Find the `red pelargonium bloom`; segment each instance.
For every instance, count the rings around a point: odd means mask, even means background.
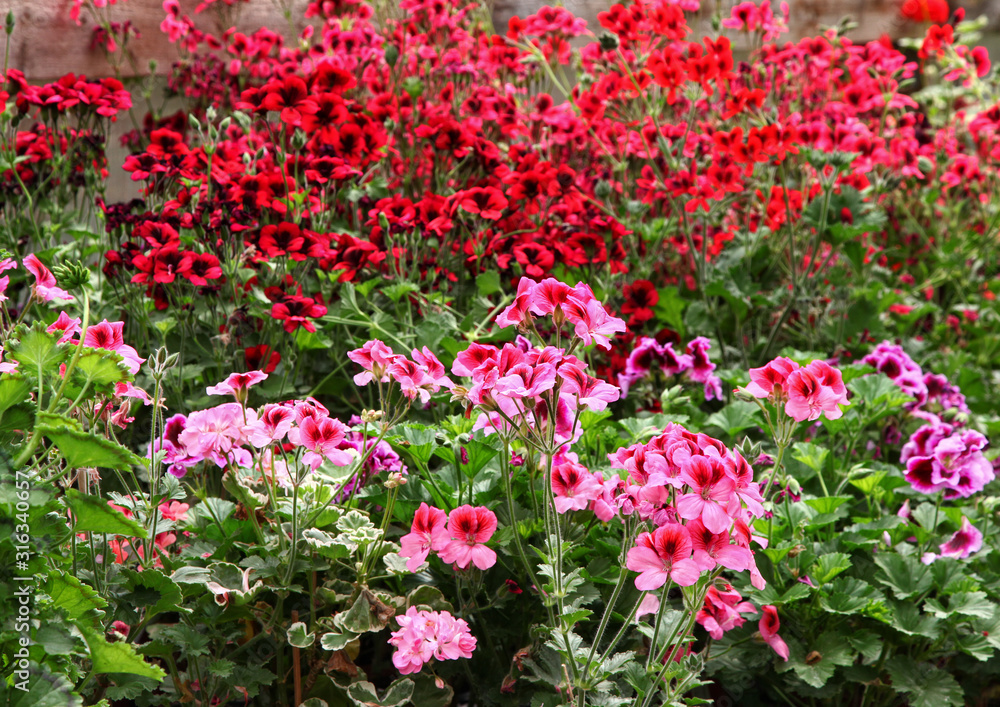
[[[905,0],[900,8],[900,15],[905,19],[918,22],[944,23],[948,19],[950,12],[947,0]]]
[[[440,552],[451,540],[445,527],[447,518],[446,514],[438,508],[430,507],[425,503],[421,503],[415,514],[411,528],[411,532],[400,539],[401,550],[398,555],[408,559],[406,566],[410,572],[416,572],[424,562],[431,551]]]
[[[653,309],[659,301],[659,295],[651,280],[637,280],[633,283],[626,286],[622,289],[625,300],[621,308],[622,313],[630,316],[628,323],[630,327],[635,327],[653,318],[654,314]]]
[[[765,642],[781,657],[786,661],[789,659],[789,650],[787,645],[778,634],[780,627],[780,621],[778,615],[777,608],[772,605],[767,605],[762,607],[763,615],[759,623],[759,630]]]
[[[279,352],[271,350],[265,343],[260,345],[247,347],[244,352],[245,356],[245,360],[248,368],[254,370],[261,370],[265,373],[269,374],[273,372],[281,360],[281,356]]]
[[[326,315],[328,309],[319,298],[315,299],[302,296],[300,287],[296,295],[285,295],[281,301],[275,303],[272,307],[271,313],[273,318],[284,322],[284,330],[289,333],[293,332],[300,326],[311,332],[315,332],[316,328],[314,323],[309,320]]]
[[[508,200],[499,189],[492,187],[475,187],[466,191],[457,193],[454,198],[460,208],[470,213],[480,215],[483,219],[496,220],[500,218],[504,209],[508,207]]]
[[[676,522],[658,528],[651,534],[647,532],[642,533],[637,537],[635,546],[628,551],[626,565],[628,569],[641,573],[635,580],[636,588],[645,591],[655,590],[663,586],[669,578],[679,586],[691,586],[697,582],[700,574],[697,564],[691,559],[692,544],[687,528]]]
[[[484,544],[490,540],[497,528],[497,518],[493,512],[484,507],[474,507],[470,505],[463,505],[450,512],[446,529],[449,539],[439,552],[441,559],[447,563],[452,563],[462,570],[473,564],[483,571],[495,565],[497,558],[496,553]]]

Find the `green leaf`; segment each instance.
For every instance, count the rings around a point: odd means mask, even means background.
[[[804,650],[798,646],[783,669],[792,669],[800,679],[815,688],[822,688],[833,675],[837,666],[850,665],[853,661],[853,650],[842,635],[830,632],[822,634],[817,640],[807,645]]]
[[[887,662],[886,667],[892,680],[892,686],[897,692],[906,693],[911,707],[963,707],[965,703],[963,692],[955,678],[945,671],[926,664],[922,664],[902,656],[896,656]]]
[[[22,683],[15,678],[13,685],[5,685],[5,695],[8,700],[7,707],[81,707],[83,700],[74,690],[73,684],[63,675],[50,672],[48,666],[43,666],[32,661],[27,665],[31,676]]]
[[[501,280],[498,272],[490,270],[479,274],[476,278],[476,284],[478,292],[482,296],[486,297],[501,291]]]
[[[875,556],[875,563],[882,569],[882,574],[876,576],[877,581],[892,590],[895,596],[900,599],[904,599],[925,591],[931,587],[933,581],[929,568],[922,564],[915,558],[911,556],[904,556],[894,553],[883,553]]]
[[[680,294],[679,288],[675,287],[658,288],[659,300],[654,308],[654,312],[658,320],[668,325],[683,338],[685,338],[685,331],[683,315],[684,310],[689,302]]]
[[[27,398],[32,388],[31,382],[21,373],[16,372],[0,376],[0,414],[9,408],[22,402]]]
[[[47,592],[53,604],[65,611],[68,618],[73,621],[84,621],[90,623],[103,617],[107,603],[94,589],[83,583],[76,577],[58,570],[50,570]]]
[[[798,442],[792,446],[792,457],[814,471],[821,473],[825,465],[826,460],[829,454],[829,449],[812,443]]]
[[[408,678],[399,678],[388,687],[380,699],[374,685],[366,681],[359,681],[351,684],[347,690],[348,697],[359,707],[401,707],[409,702],[414,690],[414,682]]]
[[[868,407],[880,405],[890,409],[895,409],[912,400],[910,396],[906,395],[893,381],[883,374],[879,373],[857,378],[848,384],[849,389]]]
[[[861,491],[866,495],[873,495],[877,489],[882,490],[880,486],[881,481],[886,477],[887,472],[883,471],[878,471],[874,473],[860,478],[850,479],[850,483]]]
[[[66,489],[66,499],[76,518],[74,526],[74,532],[92,532],[143,538],[148,537],[145,528],[132,519],[126,517],[122,512],[112,508],[108,505],[107,501],[97,496],[83,494],[74,489]]]
[[[706,424],[715,426],[722,430],[731,437],[735,437],[738,433],[746,429],[764,426],[760,408],[757,404],[746,401],[736,400],[707,418]]]
[[[462,446],[465,448],[468,459],[468,464],[462,464],[462,471],[469,479],[473,479],[499,452],[495,449],[484,442],[475,439],[471,439]]]
[[[83,347],[78,358],[75,371],[90,381],[92,385],[100,389],[107,389],[117,383],[133,379],[121,355],[109,350],[97,348]]]
[[[805,503],[816,510],[820,514],[829,514],[834,512],[838,508],[846,502],[852,500],[851,497],[841,496],[835,496],[831,497],[825,497],[809,499],[805,499]]]
[[[115,442],[85,431],[75,420],[59,415],[40,413],[38,417],[39,422],[36,428],[56,445],[70,468],[91,467],[113,468],[122,471],[129,471],[132,466],[142,466],[145,461]]]
[[[858,614],[863,612],[871,602],[881,601],[883,597],[878,590],[861,580],[851,577],[838,577],[832,584],[832,590],[828,596],[823,596],[820,601],[821,605],[824,609],[833,613],[844,614]]]
[[[159,681],[166,677],[166,673],[157,666],[147,663],[135,650],[131,644],[123,642],[109,643],[103,634],[90,629],[81,627],[81,631],[90,651],[92,664],[92,670],[95,674],[116,673],[125,673],[145,676]]]
[[[325,633],[321,638],[320,643],[321,647],[325,650],[331,651],[335,651],[343,649],[352,641],[358,638],[358,634],[350,632],[335,632]]]
[[[413,456],[422,466],[426,466],[432,456],[437,445],[435,429],[421,425],[405,425],[400,428],[401,435],[406,442],[403,446],[409,454]]]
[[[821,585],[825,584],[833,579],[838,575],[851,567],[850,557],[845,553],[828,553],[817,558],[817,562],[813,565],[811,570],[812,578],[817,584]]]
[[[878,659],[881,653],[883,646],[883,639],[876,632],[866,629],[854,631],[847,636],[848,643],[868,661],[874,661]]]
[[[145,607],[145,612],[143,620],[147,622],[156,615],[169,612],[190,613],[191,609],[182,606],[183,602],[183,595],[180,588],[173,580],[158,569],[147,569],[140,572],[126,568],[122,571],[127,580],[124,586],[128,591],[120,600],[136,607]]]
[[[412,607],[416,607],[420,610],[441,611],[454,612],[454,607],[445,597],[439,588],[429,585],[423,585],[409,592],[406,597],[406,608]]]
[[[9,358],[20,362],[19,371],[26,375],[36,376],[39,369],[52,375],[57,374],[59,365],[68,359],[70,351],[68,344],[59,344],[59,335],[47,332],[44,323],[37,321],[29,328],[25,325],[19,326],[14,333],[15,339],[10,340],[5,347]]]
[[[398,303],[406,295],[413,292],[418,292],[420,288],[416,284],[406,281],[402,281],[390,286],[383,288],[382,292],[394,302]]]
[[[425,707],[447,707],[454,702],[454,690],[449,684],[445,683],[443,688],[439,688],[436,684],[435,679],[425,672],[421,672],[411,677],[415,682],[414,690],[411,696],[411,701],[414,706]]]
[[[937,627],[938,619],[933,616],[922,614],[917,606],[908,602],[894,602],[889,602],[890,613],[887,621],[893,628],[907,635],[918,635],[933,639],[937,637],[939,631]]]
[[[303,648],[307,648],[315,642],[316,634],[307,632],[306,624],[302,622],[295,622],[287,629],[287,639],[289,644],[294,647]]]
[[[73,653],[77,647],[78,640],[72,636],[58,625],[48,624],[44,624],[38,628],[34,637],[34,642],[42,646],[45,652],[50,655],[68,655]]]
[[[334,618],[334,626],[346,633],[361,634],[370,631],[380,631],[386,626],[394,614],[394,609],[369,590],[363,588],[348,611],[338,613]]]
[[[938,618],[945,618],[956,615],[985,619],[993,617],[993,605],[989,600],[985,592],[975,591],[977,592],[959,592],[949,597],[948,608],[944,609],[938,601],[928,600],[927,605]]]

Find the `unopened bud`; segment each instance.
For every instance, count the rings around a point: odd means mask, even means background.
[[[12,34],[15,26],[15,18],[14,14],[12,10],[9,10],[6,16],[5,23],[5,31],[8,36]]]
[[[304,149],[308,141],[308,136],[303,130],[296,128],[291,141],[293,147],[296,151],[300,151]]]
[[[394,472],[389,474],[388,480],[384,482],[384,486],[389,489],[393,489],[406,484],[408,479],[400,472]]]
[[[371,424],[383,419],[384,412],[380,410],[363,410],[361,416],[362,423]]]
[[[384,55],[387,65],[392,69],[395,65],[399,56],[399,50],[397,46],[393,44],[389,44],[385,46]]]
[[[90,279],[90,272],[81,262],[70,262],[52,268],[52,271],[60,285],[68,289],[74,289],[82,287],[88,284]]]
[[[617,35],[609,32],[603,32],[599,37],[599,42],[602,50],[606,52],[615,50],[620,46],[620,41]]]

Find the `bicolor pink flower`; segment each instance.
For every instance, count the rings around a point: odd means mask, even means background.
[[[757,610],[752,603],[743,601],[741,594],[730,585],[726,584],[724,588],[720,589],[714,585],[709,588],[702,608],[697,615],[696,619],[699,624],[703,626],[714,640],[720,640],[725,632],[741,626],[746,622],[741,613],[757,614]]]
[[[786,661],[789,659],[789,650],[787,644],[777,635],[780,628],[780,622],[776,606],[771,605],[762,606],[763,615],[759,623],[759,630],[765,642],[781,657]]]
[[[753,556],[749,549],[730,543],[730,536],[728,532],[714,533],[707,528],[698,518],[689,522],[687,526],[692,542],[693,550],[693,559],[701,572],[713,570],[718,565],[734,571],[746,571],[753,562]]]
[[[410,572],[415,572],[426,559],[430,551],[440,552],[450,540],[448,533],[445,527],[447,517],[443,510],[429,506],[425,503],[421,503],[415,514],[411,527],[411,531],[400,539],[401,549],[399,555],[408,559],[406,566]]]
[[[214,386],[207,387],[206,391],[208,395],[233,395],[236,400],[242,403],[246,401],[248,389],[258,383],[267,379],[268,374],[258,370],[254,370],[246,373],[232,373],[222,382]]]
[[[602,492],[602,486],[586,467],[572,461],[566,461],[553,467],[550,481],[551,489],[555,496],[554,504],[558,513],[565,513],[571,510],[583,510],[600,497]]]
[[[683,525],[674,523],[657,528],[652,534],[646,532],[642,533],[637,537],[635,546],[627,552],[626,567],[631,570],[641,572],[635,581],[636,588],[645,591],[655,590],[663,586],[669,579],[680,586],[690,586],[696,583],[700,575],[697,565],[691,558],[692,544],[688,531]]]
[[[677,512],[680,517],[689,520],[700,519],[712,533],[725,533],[733,523],[727,510],[733,498],[736,483],[727,475],[721,460],[702,456],[694,456],[682,468],[680,478],[691,488],[691,492],[685,494],[677,500]]]
[[[584,304],[580,304],[574,297],[566,302],[565,311],[567,321],[574,325],[574,332],[582,341],[586,345],[595,344],[606,351],[611,351],[610,337],[617,333],[624,333],[627,329],[624,320],[609,315],[602,304],[595,299],[590,299]]]
[[[790,374],[800,368],[797,363],[786,357],[779,357],[760,368],[751,368],[749,372],[751,381],[744,389],[747,393],[759,399],[769,399],[776,404],[780,403],[787,398],[786,382]]]
[[[472,343],[467,349],[457,354],[456,358],[452,366],[452,371],[455,375],[460,376],[472,377],[474,371],[487,361],[496,361],[499,351],[495,346]]]
[[[101,323],[89,326],[84,335],[83,345],[87,347],[100,348],[113,351],[122,357],[130,373],[135,374],[146,359],[140,357],[134,348],[124,343],[123,336],[124,322],[109,322],[104,319]]]
[[[440,385],[428,373],[425,368],[402,356],[397,356],[388,369],[389,378],[400,386],[400,390],[408,400],[418,400],[422,404],[428,403],[432,394],[440,390]]]
[[[846,394],[838,393],[836,389],[823,383],[830,375],[828,365],[820,361],[814,361],[805,367],[796,370],[789,374],[786,382],[788,399],[785,405],[785,412],[798,422],[817,420],[822,413],[829,419],[836,419],[842,416],[840,405],[842,400],[846,402]],[[840,380],[841,389],[844,385]],[[840,379],[836,376],[835,381]]]
[[[575,395],[579,406],[595,411],[604,411],[609,403],[617,401],[621,394],[618,388],[596,378],[589,376],[584,370],[582,366],[573,366],[561,365],[558,369],[558,374],[564,381],[562,392],[571,395]]]
[[[259,449],[263,448],[283,439],[292,428],[294,423],[294,411],[290,408],[282,405],[272,404],[266,404],[257,411],[255,420],[247,424],[244,428],[244,432],[250,444]]]
[[[533,303],[532,295],[535,284],[530,278],[522,277],[518,284],[516,295],[512,304],[507,307],[495,320],[498,327],[503,328],[510,326],[520,327],[531,315],[529,311]]]
[[[397,357],[387,345],[377,339],[368,341],[359,349],[352,350],[347,354],[349,359],[361,366],[364,370],[354,376],[355,385],[362,386],[367,385],[373,378],[383,382],[388,382],[387,370]]]
[[[426,345],[421,349],[412,349],[412,355],[413,361],[418,365],[425,370],[429,377],[438,388],[452,389],[455,385],[446,374],[446,370],[441,362]]]
[[[970,523],[967,517],[963,516],[960,528],[947,542],[939,546],[942,556],[965,559],[982,548],[983,542],[983,534]]]
[[[78,318],[70,318],[66,311],[61,311],[58,317],[46,330],[50,333],[60,333],[59,343],[64,343],[71,342],[72,338],[81,331],[82,320]]]
[[[288,440],[292,443],[303,447],[308,450],[302,457],[302,461],[314,470],[318,468],[324,458],[337,466],[345,466],[350,464],[354,458],[349,452],[339,449],[339,445],[345,438],[347,429],[345,425],[337,419],[328,417],[318,418],[307,417],[303,419],[299,426],[291,429],[288,433]]]
[[[56,278],[34,254],[29,254],[23,261],[25,268],[35,276],[35,282],[32,286],[32,294],[42,302],[47,302],[57,299],[68,301],[74,299],[69,293],[57,286]]]
[[[484,507],[474,507],[470,505],[463,505],[450,512],[446,528],[449,539],[439,552],[441,559],[447,563],[453,563],[461,569],[467,568],[470,563],[483,571],[495,565],[497,558],[496,553],[485,545],[493,535],[497,528],[497,518],[493,512]]]

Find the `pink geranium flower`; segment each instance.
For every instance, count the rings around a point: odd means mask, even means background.
[[[846,402],[846,395],[838,392],[836,388],[825,383],[830,377],[829,366],[820,361],[814,361],[807,366],[796,370],[789,374],[786,382],[788,399],[785,405],[785,412],[798,422],[817,420],[822,413],[829,419],[837,419],[843,414],[839,406],[842,402]],[[844,384],[840,381],[841,389]]]
[[[336,466],[345,466],[351,463],[354,458],[350,453],[338,448],[340,444],[345,438],[347,430],[346,426],[337,419],[326,417],[319,418],[305,417],[297,427],[292,429],[288,432],[288,440],[292,443],[303,447],[308,450],[302,457],[303,463],[309,466],[314,470],[318,468],[324,457]]]
[[[652,534],[644,532],[637,537],[635,546],[627,552],[626,567],[631,570],[641,572],[635,581],[636,588],[645,591],[654,590],[663,586],[668,578],[680,586],[690,586],[696,583],[700,575],[698,567],[691,558],[692,544],[688,531],[683,525],[674,523],[657,528]]]
[[[411,528],[411,532],[401,538],[400,542],[401,546],[400,556],[408,559],[406,566],[410,572],[415,572],[426,559],[431,550],[438,552],[451,540],[445,527],[447,517],[443,510],[421,503],[415,514]]]
[[[576,298],[572,298],[566,303],[565,310],[567,321],[574,325],[575,334],[582,340],[585,345],[595,344],[606,351],[611,351],[610,337],[617,333],[625,332],[627,328],[624,320],[609,315],[602,304],[595,299],[591,299],[584,303],[579,302]]]
[[[34,254],[29,254],[23,261],[25,268],[34,275],[36,281],[32,286],[33,295],[43,302],[48,302],[54,299],[69,300],[74,299],[69,293],[57,286],[57,282],[54,276]]]
[[[596,501],[602,494],[602,486],[586,467],[572,461],[567,461],[552,468],[550,485],[555,497],[555,507],[558,513],[565,513],[571,510],[582,510],[588,507],[592,501]]]
[[[683,466],[680,477],[691,488],[691,492],[685,494],[677,500],[677,511],[681,518],[688,520],[700,519],[712,533],[723,533],[730,528],[732,521],[727,510],[733,498],[736,483],[728,476],[722,463],[714,458],[698,456],[691,458],[689,462]]]
[[[446,529],[450,540],[439,551],[440,558],[447,563],[453,563],[461,569],[467,568],[470,563],[483,571],[495,565],[497,558],[496,553],[485,545],[497,529],[497,518],[493,512],[484,507],[474,507],[470,505],[463,505],[453,510],[449,515]]]
[[[777,635],[780,628],[780,622],[776,607],[772,605],[767,605],[762,607],[763,615],[759,623],[759,630],[766,643],[781,657],[786,661],[789,659],[789,650],[787,644]]]
[[[693,559],[700,571],[710,571],[718,565],[734,571],[746,571],[753,562],[753,556],[749,549],[730,543],[730,536],[729,532],[719,533],[712,533],[700,520],[696,519],[688,523],[687,527],[691,538],[694,550]]]
[[[250,422],[244,427],[244,431],[250,444],[257,448],[265,448],[276,441],[280,441],[292,429],[294,422],[294,411],[286,406],[274,404],[267,404],[258,410],[256,420]]]
[[[749,394],[760,399],[769,399],[777,404],[787,398],[786,382],[790,374],[799,368],[798,364],[786,357],[779,357],[760,368],[751,368],[749,372],[751,381],[744,389]]]
[[[970,523],[967,517],[963,516],[960,528],[947,542],[939,546],[942,556],[964,559],[981,549],[983,542],[983,534]]]
[[[241,403],[246,401],[248,389],[254,385],[267,379],[268,374],[258,370],[254,370],[246,373],[232,373],[222,382],[214,386],[207,387],[206,392],[210,395],[233,395],[236,400]]]
[[[100,323],[87,328],[83,341],[84,347],[100,348],[110,350],[122,357],[130,373],[135,374],[146,359],[140,357],[134,348],[124,343],[123,336],[124,322],[109,322],[105,320]]]
[[[81,331],[82,320],[78,318],[70,318],[66,311],[61,311],[58,317],[46,330],[50,333],[60,333],[59,343],[66,343],[71,341],[73,337]]]
[[[447,612],[423,611],[411,606],[404,615],[395,617],[401,629],[393,632],[388,642],[397,649],[392,656],[392,661],[401,674],[410,674],[419,672],[424,664],[432,659],[443,660],[452,660],[460,658],[470,658],[477,645],[476,638],[472,636],[467,623],[461,619],[457,619]]]
[[[373,378],[381,382],[388,382],[387,370],[397,357],[387,345],[377,339],[366,342],[361,348],[348,352],[348,358],[362,367],[364,371],[355,375],[354,380],[355,384],[359,386],[367,385]]]
[[[159,508],[163,517],[168,520],[175,521],[181,521],[186,520],[189,504],[181,503],[177,501],[172,501],[165,503],[160,504]]]

